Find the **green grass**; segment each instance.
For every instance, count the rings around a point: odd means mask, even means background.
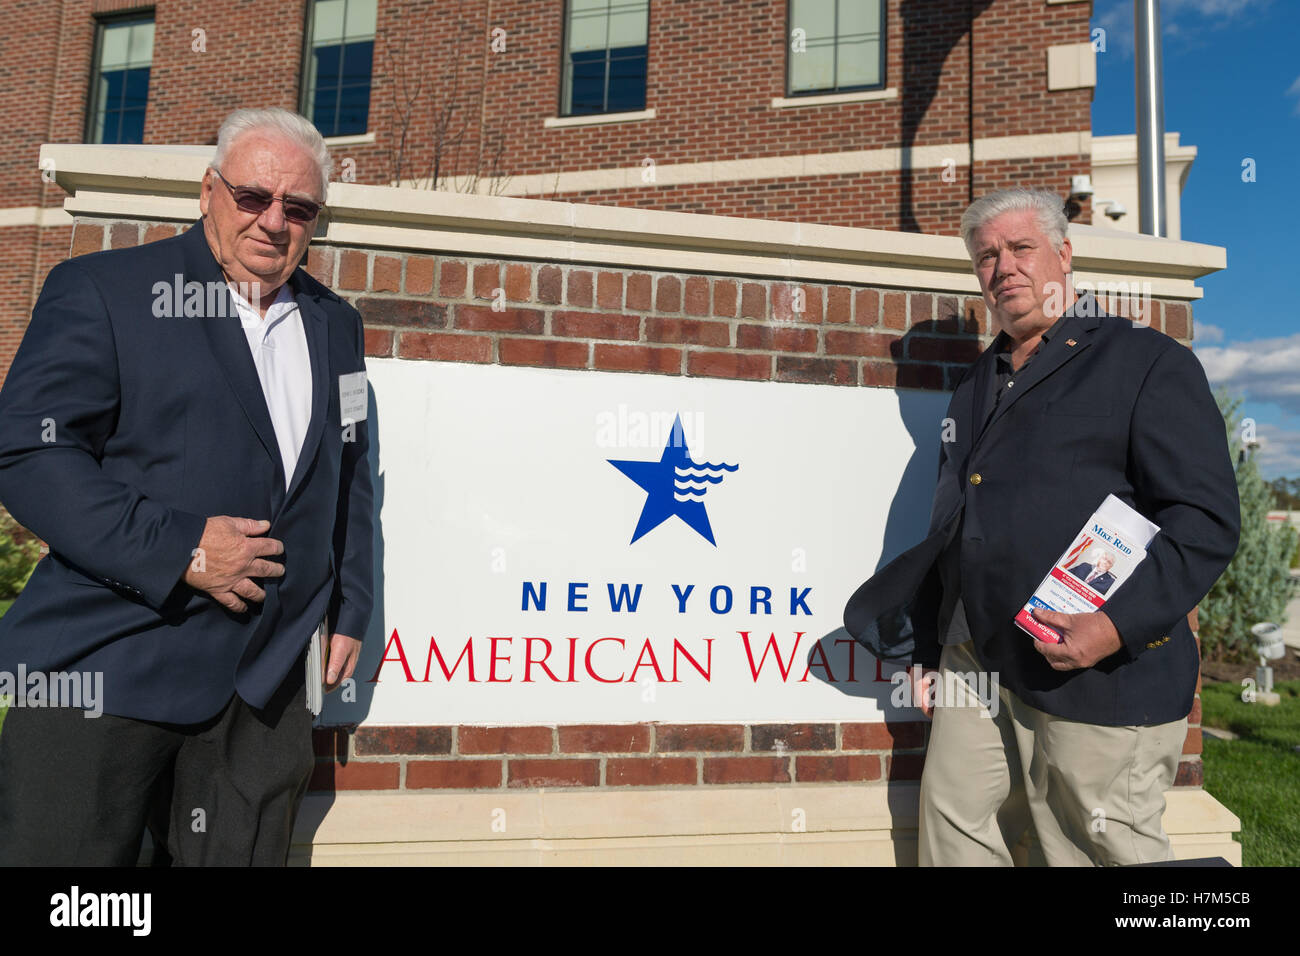
[[[1201,692],[1203,725],[1226,729],[1238,734],[1240,739],[1227,741],[1203,738],[1204,788],[1241,819],[1241,833],[1234,837],[1243,844],[1243,864],[1249,866],[1300,866],[1300,755],[1295,748],[1300,745],[1300,681],[1276,683],[1274,689],[1282,698],[1278,706],[1242,702],[1240,684],[1204,684]]]

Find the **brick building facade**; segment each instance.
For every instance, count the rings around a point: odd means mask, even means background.
[[[790,88],[792,58],[812,56],[796,32],[808,15],[789,0],[656,0],[626,5],[644,19],[643,109],[565,115],[565,52],[575,9],[599,6],[588,0],[349,0],[358,19],[374,8],[356,50],[369,53],[360,131],[330,139],[339,178],[372,185],[398,181],[449,188],[671,210],[950,234],[971,195],[1016,182],[1067,192],[1071,176],[1090,172],[1091,55],[1088,0],[885,0],[871,46],[855,47],[879,58],[877,83],[818,96]],[[148,24],[152,39],[140,141],[146,144],[212,144],[221,117],[238,106],[272,105],[314,112],[313,41],[322,31],[324,0],[255,5],[237,0],[65,0],[41,3],[19,1],[0,46],[0,65],[10,79],[0,163],[0,290],[0,375],[7,367],[44,276],[68,251],[72,233],[52,171],[37,168],[41,143],[78,143],[94,138],[106,29],[130,21]]]

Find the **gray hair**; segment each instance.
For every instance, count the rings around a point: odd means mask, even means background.
[[[216,151],[210,165],[219,169],[225,161],[233,144],[241,136],[252,131],[265,131],[280,135],[309,154],[319,168],[321,183],[320,199],[325,198],[333,164],[323,137],[313,124],[301,115],[281,108],[236,109],[226,117],[219,128]]]
[[[1009,212],[1030,211],[1034,213],[1041,230],[1051,243],[1053,248],[1059,251],[1066,237],[1069,221],[1064,210],[1064,200],[1057,194],[1049,190],[1034,190],[1023,188],[1009,188],[990,193],[974,201],[963,214],[960,226],[960,234],[969,254],[973,254],[971,244],[974,231],[984,226],[997,217]]]

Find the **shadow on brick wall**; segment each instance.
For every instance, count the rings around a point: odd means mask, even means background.
[[[941,81],[948,83],[952,79],[940,68],[958,46],[964,44],[969,52],[969,33],[975,20],[994,0],[950,0],[946,3],[933,0],[903,0],[900,8],[902,25],[901,144],[904,163],[899,172],[899,229],[908,232],[924,232],[917,216],[916,173],[908,168],[920,128],[937,95]],[[973,67],[968,57],[967,75],[961,79],[967,91],[967,124],[973,123]],[[966,203],[973,199],[970,189],[972,167],[968,166]],[[973,143],[973,131],[968,124],[967,137]],[[936,170],[928,170],[922,175],[938,175]],[[950,188],[959,189],[955,182]]]

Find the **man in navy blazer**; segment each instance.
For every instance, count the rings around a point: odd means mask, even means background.
[[[282,864],[314,760],[305,690],[305,649],[323,618],[329,625],[329,687],[351,677],[372,609],[373,508],[365,404],[363,329],[359,313],[299,267],[325,198],[330,162],[323,140],[307,120],[283,110],[238,110],[225,120],[200,190],[201,221],[175,239],[70,259],[50,271],[0,396],[0,501],[51,548],[0,625],[0,670],[102,677],[102,717],[66,707],[12,706],[0,733],[0,863],[132,864],[148,818],[176,864]]]
[[[886,565],[856,591],[845,608],[845,628],[878,656],[913,663],[914,697],[934,720],[922,779],[918,854],[921,864],[1005,865],[1028,833],[1032,861],[1052,864],[1135,863],[1170,859],[1170,845],[1162,827],[1163,793],[1173,784],[1195,690],[1200,659],[1186,617],[1226,567],[1239,541],[1239,505],[1223,423],[1199,362],[1190,350],[1154,329],[1103,313],[1092,294],[1076,295],[1070,281],[1072,252],[1059,196],[1013,188],[978,199],[963,216],[962,232],[997,335],[959,383],[949,405],[927,538]],[[1060,644],[1038,642],[1013,623],[1016,615],[1107,493],[1114,495],[1161,527],[1145,557],[1097,613],[1065,614],[1035,609],[1035,617],[1064,636]],[[997,682],[1000,708],[975,702],[981,671]]]

